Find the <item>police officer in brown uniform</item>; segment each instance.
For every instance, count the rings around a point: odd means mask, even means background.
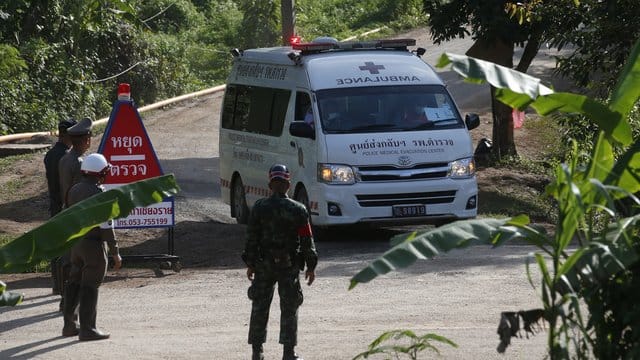
[[[66,153],[72,145],[69,135],[67,133],[67,129],[78,123],[73,119],[67,119],[59,122],[58,127],[58,140],[49,151],[45,154],[44,161],[49,197],[49,211],[51,218],[62,210],[62,201],[60,189],[59,164],[60,160]],[[58,258],[51,259],[51,271],[53,283],[52,290],[53,294],[61,294],[63,289],[58,280]]]
[[[81,169],[82,155],[84,155],[91,145],[91,137],[92,121],[88,118],[84,118],[74,125],[66,130],[73,147],[60,159],[58,166],[60,199],[61,197],[63,208],[67,208],[67,194],[70,188],[81,179]],[[59,288],[63,289],[65,284],[68,280],[70,269],[69,255],[65,254],[57,260],[58,280]],[[64,292],[63,294],[60,306],[64,309]]]
[[[99,288],[106,274],[108,262],[107,247],[115,263],[114,269],[119,270],[122,262],[111,221],[91,230],[72,247],[70,257],[72,267],[68,283],[65,288],[64,319],[63,336],[72,336],[79,335],[79,341],[99,340],[106,339],[111,335],[102,332],[96,328],[97,305]],[[72,186],[67,195],[68,207],[105,190],[101,185],[110,170],[110,166],[103,155],[94,153],[87,156],[82,162],[81,169],[83,176],[80,182]],[[79,329],[75,317],[77,306],[79,315]]]
[[[72,147],[60,160],[59,165],[60,187],[60,195],[64,205],[66,205],[66,199],[67,193],[71,187],[80,180],[81,176],[80,166],[82,161],[82,156],[87,152],[91,145],[91,140],[92,120],[88,118],[84,118],[67,130],[67,134],[70,136]]]

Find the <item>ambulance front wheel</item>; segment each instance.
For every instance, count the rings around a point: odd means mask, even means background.
[[[242,224],[247,224],[249,216],[249,210],[246,201],[245,193],[243,184],[241,179],[238,175],[233,182],[232,189],[231,204],[233,212],[232,216],[233,215],[236,219],[237,223]]]
[[[310,207],[308,194],[304,186],[300,185],[296,192],[293,199],[303,204],[306,208],[311,217],[311,211]],[[313,231],[313,235],[315,240],[320,241],[328,239],[328,228],[324,227],[317,227],[312,224]]]
[[[295,200],[303,204],[306,208],[310,215],[310,213],[309,200],[307,192],[304,186],[300,186],[298,190],[296,192],[294,199]]]

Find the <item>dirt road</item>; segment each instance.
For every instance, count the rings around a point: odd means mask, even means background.
[[[182,272],[152,270],[133,265],[117,273],[110,272],[100,294],[98,325],[113,334],[110,340],[83,344],[75,338],[60,337],[62,319],[57,310],[58,297],[50,295],[48,274],[20,274],[3,276],[10,288],[26,293],[26,301],[16,308],[0,308],[0,359],[248,359],[250,354],[247,338],[250,303],[245,293],[249,284],[239,257],[243,244],[244,227],[236,224],[228,215],[228,207],[219,201],[217,127],[221,94],[216,94],[143,116],[147,130],[166,173],[175,173],[182,190],[176,200],[176,250],[186,267]],[[307,359],[348,359],[365,350],[368,344],[384,331],[395,329],[411,329],[419,335],[431,332],[446,336],[458,344],[458,349],[436,344],[446,359],[503,359],[495,350],[498,343],[496,329],[501,311],[514,311],[539,307],[538,296],[526,280],[524,260],[533,247],[513,245],[494,249],[476,247],[451,253],[434,260],[420,262],[406,271],[394,273],[347,291],[349,278],[388,248],[388,239],[398,230],[364,231],[360,229],[317,244],[320,258],[316,282],[310,287],[304,286],[304,303],[300,310],[299,353]],[[126,254],[166,252],[166,233],[162,230],[130,230],[117,232]],[[530,339],[514,339],[505,356],[510,359],[542,358],[545,353],[545,332]],[[279,310],[275,298],[265,348],[267,360],[281,358],[281,349],[278,344]],[[458,100],[464,110],[484,112],[487,108],[476,88]],[[455,42],[448,45],[452,52],[464,52],[465,42]],[[465,91],[455,78],[448,85],[458,91]],[[429,41],[426,32],[420,34],[419,46]]]

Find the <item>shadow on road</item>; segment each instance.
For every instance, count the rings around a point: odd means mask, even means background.
[[[75,344],[78,341],[60,343],[54,344],[47,347],[41,348],[27,352],[23,352],[30,349],[39,347],[42,345],[54,342],[58,340],[66,339],[60,336],[42,340],[36,341],[0,351],[0,359],[33,359],[40,355]]]

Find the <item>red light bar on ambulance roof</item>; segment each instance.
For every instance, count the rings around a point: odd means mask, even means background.
[[[332,43],[298,43],[296,44],[292,44],[292,46],[293,50],[297,50],[305,52],[317,52],[327,50],[335,49],[336,45]]]
[[[415,46],[416,44],[416,40],[414,39],[391,39],[387,40],[379,40],[377,41],[379,45],[378,47],[388,47],[386,48],[402,47]]]
[[[290,45],[299,44],[301,43],[301,37],[296,35],[295,35],[290,38],[289,43]]]
[[[304,53],[312,53],[331,50],[371,49],[391,49],[406,50],[407,47],[417,45],[415,39],[401,39],[379,40],[351,41],[346,42],[330,41],[329,38],[324,38],[320,39],[317,39],[310,43],[298,43],[292,44],[292,48],[303,52]]]

